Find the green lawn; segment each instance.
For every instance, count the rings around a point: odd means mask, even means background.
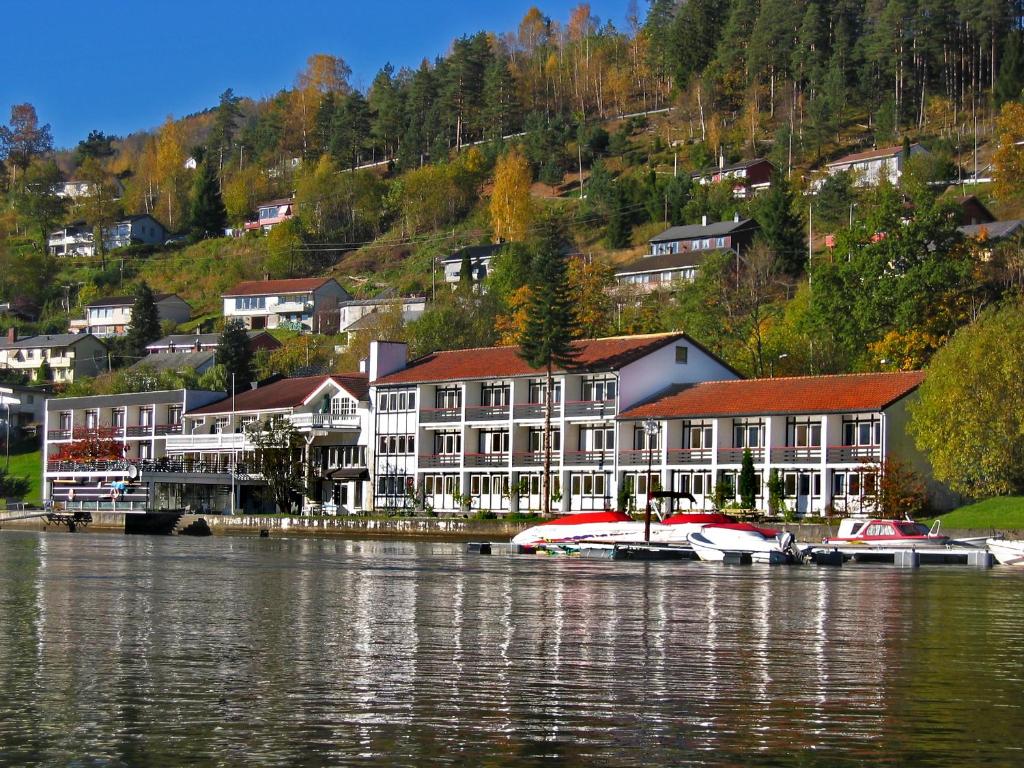
[[[996,497],[959,508],[939,517],[944,529],[1024,529],[1024,497]]]
[[[41,505],[42,494],[41,489],[42,480],[41,451],[37,450],[30,452],[12,453],[10,459],[9,474],[13,476],[22,476],[27,477],[30,483],[30,490],[24,499],[27,503]],[[0,461],[4,461],[4,457],[0,456]]]

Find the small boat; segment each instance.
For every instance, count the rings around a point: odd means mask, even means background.
[[[862,518],[846,518],[841,521],[837,536],[823,538],[823,544],[831,546],[862,546],[868,548],[906,548],[928,546],[945,546],[952,543],[949,537],[940,533],[938,522],[930,529],[924,525],[910,520],[901,520]]]
[[[748,523],[733,522],[705,525],[700,530],[689,534],[688,541],[699,558],[704,561],[724,561],[728,555],[748,556],[752,562],[771,563],[788,563],[797,562],[802,559],[803,554],[792,533],[770,529],[761,528]]]
[[[573,513],[530,527],[519,533],[512,539],[512,544],[527,548],[534,548],[545,545],[559,545],[583,543],[632,544],[644,542],[645,526],[644,521],[636,520],[627,514],[615,511]],[[660,544],[686,544],[688,534],[710,523],[726,523],[735,521],[730,516],[716,513],[676,514],[661,521],[652,520],[650,528],[650,542]]]
[[[988,550],[995,558],[999,564],[1008,565],[1020,566],[1024,565],[1024,540],[1005,540],[993,538],[987,538],[986,543]]]

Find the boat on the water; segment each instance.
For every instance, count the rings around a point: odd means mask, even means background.
[[[911,520],[900,520],[865,518],[845,518],[841,521],[837,535],[824,538],[822,543],[828,546],[879,548],[885,549],[936,546],[945,546],[952,543],[949,537],[940,533],[938,522],[930,529],[924,525]]]
[[[749,523],[731,522],[706,525],[688,535],[688,541],[699,558],[704,561],[725,561],[729,555],[747,556],[752,562],[773,563],[799,562],[803,554],[792,533],[759,527]]]
[[[615,511],[575,513],[538,524],[518,533],[512,540],[513,545],[530,548],[539,546],[584,543],[628,544],[644,542],[645,521],[634,519],[627,514]],[[650,528],[650,542],[658,544],[686,544],[688,534],[710,523],[725,523],[734,522],[733,518],[719,513],[693,513],[673,515],[660,521],[652,521]]]
[[[988,550],[995,558],[998,563],[1003,565],[1024,566],[1024,540],[1006,540],[994,538],[987,538],[986,543]]]

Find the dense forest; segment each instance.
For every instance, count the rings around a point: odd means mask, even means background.
[[[292,87],[260,101],[226,91],[210,109],[119,138],[94,130],[74,148],[57,148],[30,104],[14,105],[0,136],[4,205],[0,213],[0,298],[25,307],[16,323],[28,331],[60,331],[98,294],[129,293],[140,282],[186,296],[206,324],[217,325],[217,295],[237,279],[331,273],[356,294],[425,292],[437,297],[424,317],[406,326],[391,316],[381,325],[389,335],[409,338],[415,351],[513,341],[524,322],[531,254],[546,243],[578,255],[569,267],[580,335],[685,329],[749,374],[768,375],[921,366],[956,330],[1021,286],[1020,243],[1001,244],[995,258],[979,261],[977,244],[963,241],[948,213],[958,196],[977,193],[1003,219],[1019,211],[1024,43],[1021,4],[1004,0],[958,3],[947,0],[842,0],[833,3],[771,0],[654,0],[645,9],[631,1],[624,30],[599,19],[582,3],[562,22],[532,7],[515,30],[458,36],[445,54],[411,69],[384,64],[365,91],[354,88],[342,56],[314,53]],[[647,298],[614,290],[613,266],[643,253],[646,240],[666,225],[725,218],[752,215],[763,227],[759,244],[741,264],[709,257],[696,280]],[[150,213],[180,236],[161,246],[133,246],[87,257],[56,259],[45,252],[47,232],[75,220],[99,232],[124,214]],[[928,146],[899,183],[863,190],[842,174],[823,179],[824,162],[850,151],[913,142]],[[502,252],[486,291],[436,291],[437,259],[460,246],[500,239],[516,241]],[[769,157],[780,172],[769,193],[737,200],[728,184],[695,184],[691,171],[758,155]],[[352,366],[363,340],[339,359],[332,343],[293,339],[266,370]],[[225,227],[241,227],[262,200],[295,195],[298,216],[265,236],[218,237]],[[71,200],[55,195],[55,185],[68,178],[88,182],[91,194]]]

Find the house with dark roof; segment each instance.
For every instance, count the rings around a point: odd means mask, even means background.
[[[190,352],[214,352],[219,345],[221,334],[217,333],[197,333],[195,334],[172,334],[164,337],[146,346],[147,355]],[[249,351],[254,352],[260,349],[272,350],[281,347],[281,342],[268,332],[264,330],[251,330],[247,332]]]
[[[421,316],[426,308],[426,296],[413,296],[401,297],[386,291],[379,296],[367,299],[353,299],[341,302],[339,307],[340,317],[339,331],[352,333],[376,327],[382,314],[396,307],[400,308],[403,322],[410,322]]]
[[[488,275],[491,262],[503,247],[504,243],[487,244],[466,246],[455,251],[442,259],[445,281],[450,284],[456,284],[460,281],[462,265],[465,259],[469,260],[471,276],[475,283],[482,283]]]
[[[746,199],[769,188],[776,169],[770,161],[764,158],[756,158],[726,165],[721,158],[718,167],[696,171],[690,175],[693,182],[703,185],[726,182],[732,185],[733,197],[737,199]]]
[[[701,264],[710,253],[725,251],[741,256],[751,244],[760,227],[754,219],[741,219],[737,214],[732,220],[708,223],[706,215],[699,224],[670,227],[650,240],[650,253],[627,264],[619,266],[614,272],[619,283],[648,291],[667,286],[677,280],[693,280]]]
[[[476,508],[497,511],[540,508],[543,432],[546,403],[551,402],[554,427],[551,439],[555,450],[552,486],[560,489],[562,512],[604,509],[616,499],[618,437],[615,416],[669,385],[739,376],[730,367],[683,333],[658,334],[583,340],[574,343],[576,357],[571,367],[556,367],[549,394],[545,372],[531,367],[521,358],[517,347],[495,347],[437,352],[407,361],[405,344],[372,342],[367,364],[374,414],[375,450],[372,467],[376,507],[401,507],[414,503],[409,489],[416,489],[418,501],[438,511],[459,512],[462,496],[470,495]],[[521,498],[508,495],[508,487],[524,488]]]
[[[907,154],[901,145],[896,145],[857,152],[841,157],[826,164],[826,171],[830,175],[840,172],[848,172],[853,174],[855,183],[859,186],[875,186],[884,178],[894,183],[898,182],[902,175]],[[917,143],[912,143],[909,148],[909,157],[927,152],[926,148]]]
[[[224,320],[238,319],[250,330],[274,329],[278,328],[317,333],[337,333],[339,324],[339,308],[342,303],[351,300],[352,296],[332,277],[242,281],[222,296]]]
[[[257,207],[257,219],[245,223],[245,230],[259,230],[265,233],[270,231],[274,226],[294,218],[295,212],[295,199],[290,197],[272,200],[260,203]]]
[[[126,217],[103,229],[104,248],[108,251],[136,244],[161,245],[167,240],[168,231],[159,221],[149,214],[139,214]],[[67,226],[49,233],[47,245],[50,254],[56,256],[94,256],[95,248],[93,229],[82,222],[76,222]]]
[[[174,471],[188,476],[174,479],[166,494],[187,503],[202,503],[213,509],[230,509],[229,483],[232,471],[236,476],[235,510],[252,512],[273,510],[258,466],[258,452],[251,432],[270,419],[287,419],[304,436],[304,464],[308,469],[309,486],[305,497],[296,497],[296,509],[331,514],[356,513],[370,507],[367,459],[371,436],[367,375],[356,373],[279,379],[188,411],[185,415],[182,433],[167,442],[168,460]]]
[[[42,334],[20,338],[15,328],[10,328],[4,338],[0,339],[0,368],[20,372],[30,379],[35,379],[45,361],[51,380],[57,383],[70,383],[78,378],[95,376],[103,371],[108,370],[107,347],[100,339],[90,334]]]
[[[124,336],[131,322],[135,297],[126,295],[105,297],[89,302],[86,306],[86,332],[99,337]],[[176,294],[156,293],[154,297],[160,321],[186,322],[191,319],[191,306]]]

